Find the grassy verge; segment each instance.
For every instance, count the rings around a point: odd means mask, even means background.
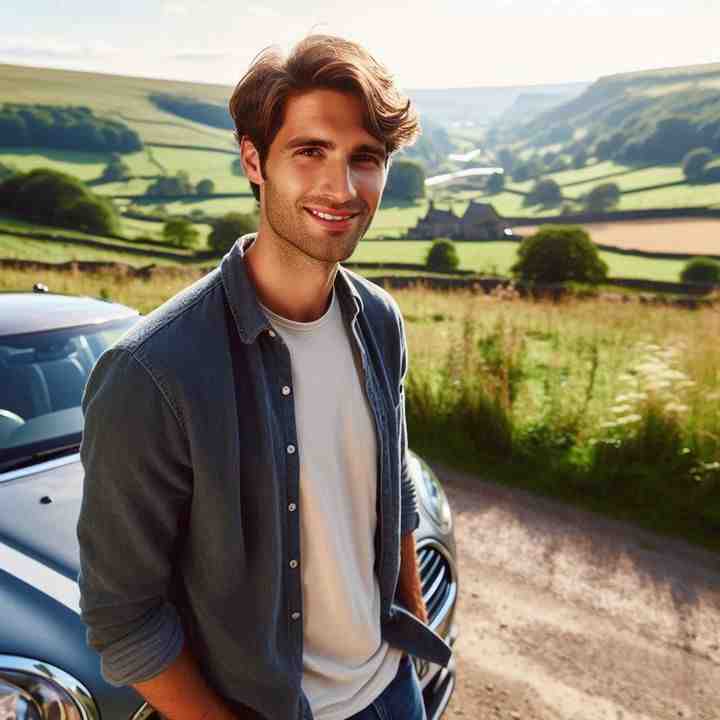
[[[443,293],[413,289],[396,293],[407,322],[411,366],[406,386],[409,438],[414,449],[432,458],[504,483],[528,489],[720,551],[720,378],[720,353],[713,339],[720,330],[720,312],[711,308],[695,311],[612,303],[601,300],[555,303],[505,302],[460,291]]]
[[[720,391],[720,313],[717,306],[691,311],[671,307],[609,302],[602,298],[555,303],[512,300],[460,291],[442,292],[418,288],[393,291],[405,317],[410,361],[406,390],[410,446],[425,456],[505,484],[517,486],[634,523],[660,533],[681,537],[720,552]],[[28,289],[40,279],[56,292],[107,298],[149,312],[201,275],[201,267],[178,277],[157,277],[149,281],[111,273],[42,272],[4,270],[0,277],[0,290]],[[206,270],[217,263],[205,262]]]

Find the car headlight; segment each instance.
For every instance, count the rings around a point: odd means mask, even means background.
[[[408,455],[409,471],[415,480],[421,502],[433,520],[443,532],[448,532],[452,524],[450,505],[440,482],[429,466],[420,458],[410,451]]]
[[[12,656],[0,655],[0,720],[97,720],[99,716],[96,706],[90,694],[82,684],[60,669],[43,662]]]

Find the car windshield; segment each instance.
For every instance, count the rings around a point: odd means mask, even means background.
[[[9,336],[0,336],[0,472],[78,451],[83,425],[81,398],[91,368],[102,353],[112,345],[138,320],[137,316],[111,322]]]

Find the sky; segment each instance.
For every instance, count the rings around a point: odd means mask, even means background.
[[[414,0],[409,11],[407,0],[367,0],[360,2],[277,0],[127,0],[111,3],[94,0],[1,0],[0,5],[0,63],[84,70],[235,85],[257,53],[271,44],[287,50],[304,35],[313,32],[331,33],[359,41],[390,70],[403,89],[522,85],[594,80],[605,74],[720,61],[720,0],[579,0],[573,3],[545,0]]]

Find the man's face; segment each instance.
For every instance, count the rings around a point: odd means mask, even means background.
[[[380,202],[386,176],[384,144],[364,130],[362,103],[355,95],[328,89],[318,89],[288,98],[283,124],[270,146],[265,163],[264,182],[261,186],[261,205],[263,216],[275,235],[293,246],[306,256],[329,263],[340,262],[350,257],[369,226]]]

